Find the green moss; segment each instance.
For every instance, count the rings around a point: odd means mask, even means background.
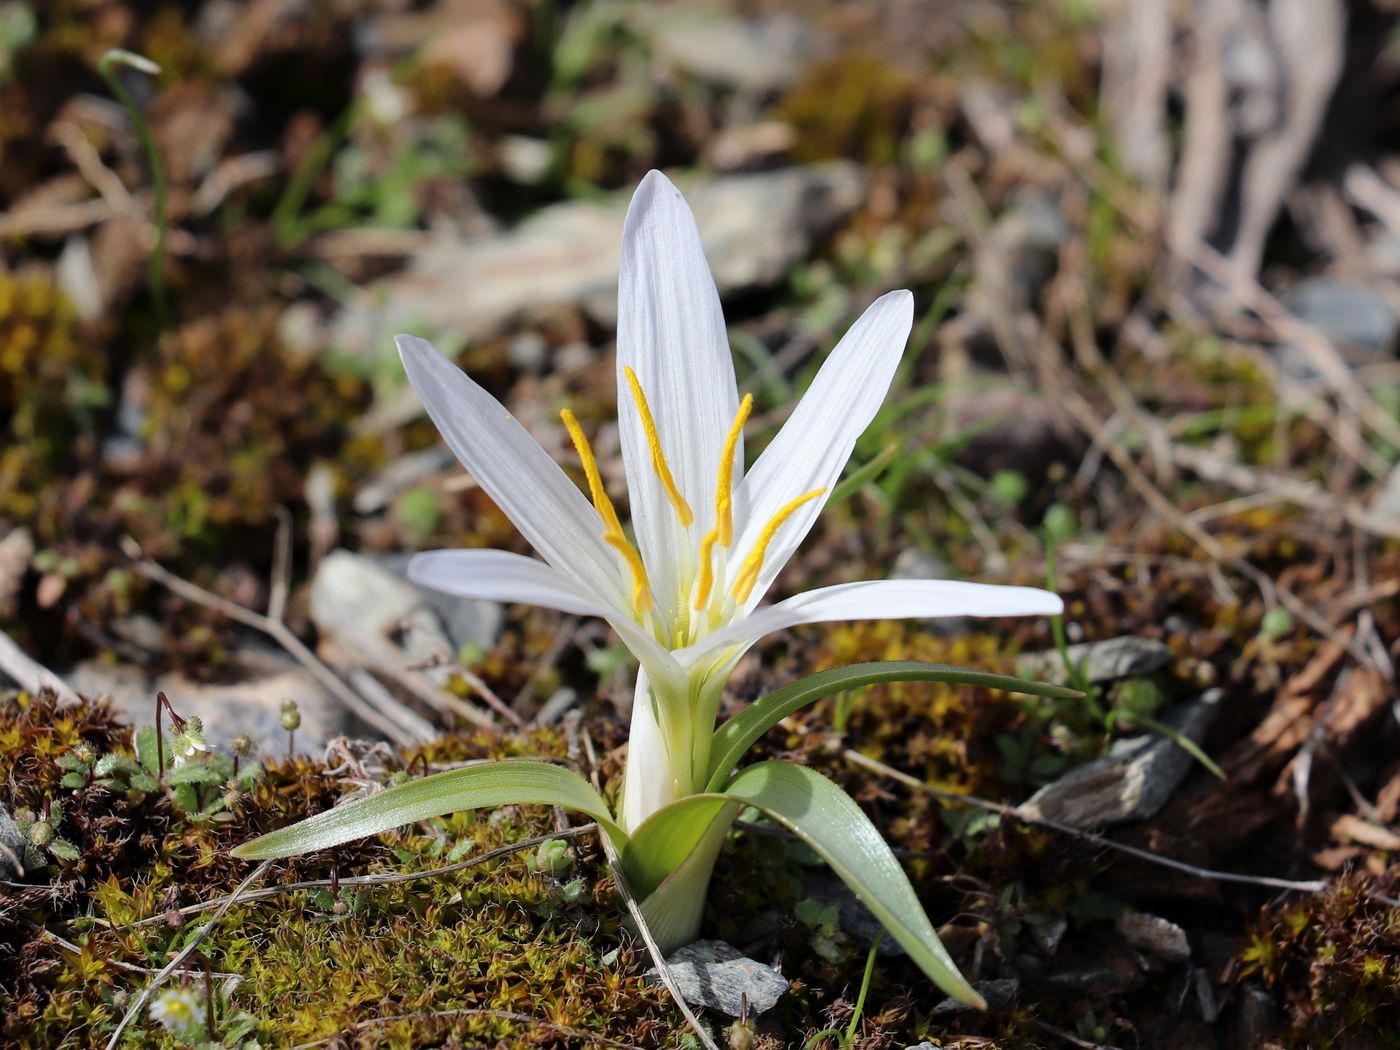
[[[1331,892],[1266,907],[1255,921],[1238,956],[1238,977],[1262,980],[1283,998],[1288,1045],[1295,1047],[1333,1045],[1400,1046],[1400,1001],[1394,993],[1400,981],[1400,916],[1393,907],[1374,900],[1372,894],[1394,897],[1400,884],[1400,868],[1392,865],[1381,877],[1354,874],[1338,879]]]
[[[206,949],[215,969],[244,977],[222,1010],[250,1013],[263,1045],[279,1045],[355,1032],[365,1046],[510,1040],[516,1045],[558,1045],[563,1031],[594,1032],[646,1045],[675,1026],[665,993],[642,984],[631,947],[610,955],[620,938],[619,914],[599,851],[587,840],[575,840],[573,870],[584,881],[566,893],[558,880],[527,862],[533,851],[454,873],[387,886],[300,891],[232,907],[218,923]],[[191,824],[159,792],[134,801],[96,785],[65,790],[58,760],[83,743],[99,752],[129,755],[128,734],[99,703],[61,710],[51,698],[17,695],[0,707],[0,760],[12,773],[0,787],[0,801],[11,809],[37,808],[45,797],[66,801],[66,825],[83,857],[45,873],[66,888],[61,899],[5,897],[0,912],[0,933],[19,944],[19,953],[0,958],[0,1039],[31,1046],[86,1046],[103,1041],[144,979],[119,965],[159,967],[205,918],[172,916],[137,928],[122,925],[228,893],[249,870],[225,852],[239,841],[329,806],[347,789],[319,764],[300,760],[274,765],[218,819]],[[278,867],[268,882],[425,871],[554,829],[549,809],[509,807],[495,812],[460,814]],[[481,733],[446,739],[424,749],[422,759],[432,763],[526,755],[562,756],[565,743],[556,731],[515,737]],[[171,1036],[142,1016],[131,1030],[130,1046],[174,1046]],[[28,919],[77,943],[78,953],[63,952],[41,938]]]

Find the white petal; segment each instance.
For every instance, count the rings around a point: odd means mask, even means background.
[[[679,787],[658,722],[648,679],[644,670],[638,671],[624,776],[621,819],[622,828],[630,833],[655,811],[678,797]]]
[[[618,352],[618,412],[624,458],[632,500],[632,521],[662,616],[669,621],[680,583],[678,559],[686,558],[713,521],[714,488],[724,441],[737,412],[738,400],[733,363],[719,298],[692,214],[674,184],[654,170],[644,178],[632,200],[624,227],[619,287]],[[623,368],[633,368],[650,405],[660,442],[676,484],[696,517],[687,541],[652,464],[649,445]],[[742,442],[738,448],[736,480],[743,474]]]
[[[528,604],[578,615],[595,616],[607,620],[639,661],[663,681],[679,680],[682,671],[672,656],[618,607],[607,605],[566,575],[537,560],[504,551],[484,549],[430,551],[413,556],[407,574],[415,583],[461,597]]]
[[[745,509],[746,520],[736,523],[736,541],[729,564],[731,586],[763,528],[787,503],[812,490],[823,490],[823,495],[801,506],[781,526],[769,544],[764,562],[746,606],[754,607],[810,529],[840,475],[860,434],[866,429],[884,399],[912,327],[914,299],[908,291],[894,291],[882,296],[864,312],[833,350],[780,432],[763,452],[745,479],[738,506]]]
[[[589,501],[508,410],[426,341],[409,335],[398,335],[395,340],[406,371],[431,418],[456,456],[528,541],[551,565],[603,594],[609,602],[626,608],[617,557],[601,538],[603,524]]]
[[[934,618],[958,616],[989,617],[1032,615],[1055,615],[1063,612],[1063,602],[1056,594],[1036,588],[1003,586],[944,580],[887,580],[850,583],[812,590],[759,610],[705,638],[702,642],[677,654],[683,661],[692,662],[704,654],[735,645],[746,647],[767,634],[798,625],[822,622],[868,619]]]

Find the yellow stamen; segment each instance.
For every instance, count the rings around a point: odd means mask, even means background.
[[[714,545],[718,537],[718,528],[713,528],[706,532],[701,542],[699,553],[700,568],[697,583],[697,589],[692,608],[698,611],[703,609],[708,604],[714,576],[711,560]]]
[[[732,483],[737,444],[742,434],[743,427],[750,413],[753,403],[753,394],[746,394],[741,403],[726,440],[719,467],[716,494],[716,524],[719,530],[718,541],[722,547],[728,547],[732,541]]]
[[[753,396],[747,393],[741,403],[726,440],[719,465],[715,499],[716,523],[702,538],[699,554],[700,568],[693,608],[698,611],[707,606],[713,582],[713,570],[711,564],[711,554],[716,543],[727,548],[733,541],[732,508],[732,494],[733,474],[738,442],[753,405]]]
[[[573,412],[565,408],[560,414],[582,462],[592,501],[605,526],[602,538],[624,558],[631,572],[633,584],[632,603],[635,612],[640,616],[651,608],[651,598],[645,568],[639,553],[627,539],[615,510],[605,490],[591,446]]]
[[[741,603],[747,601],[755,585],[765,557],[767,548],[777,531],[798,508],[821,495],[826,490],[821,489],[808,492],[798,497],[779,510],[761,531],[730,592],[735,600]]]
[[[687,527],[693,522],[694,516],[689,504],[678,490],[666,460],[650,408],[637,376],[631,366],[625,366],[624,371],[633,395],[648,442],[653,466],[666,493],[676,512],[682,526]]]

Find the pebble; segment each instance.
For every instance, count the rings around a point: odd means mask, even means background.
[[[746,957],[731,945],[719,940],[700,940],[672,954],[667,960],[668,967],[683,997],[689,1004],[717,1010],[732,1017],[739,1017],[746,1001],[749,1016],[763,1013],[773,1007],[789,986],[788,980],[771,967]],[[654,968],[646,971],[645,978],[652,983],[660,983],[660,973]]]
[[[1196,761],[1170,739],[1153,733],[1117,740],[1107,755],[1085,764],[1039,790],[1017,809],[1025,820],[1050,819],[1083,829],[1147,818],[1159,812]],[[1223,692],[1214,688],[1191,701],[1172,707],[1160,719],[1199,744],[1215,717]]]
[[[1102,641],[1075,644],[1067,647],[1069,662],[1076,667],[1082,666],[1088,681],[1099,684],[1126,678],[1141,677],[1169,667],[1175,661],[1171,650],[1160,641],[1134,636],[1120,636]],[[1017,675],[1065,685],[1068,680],[1064,660],[1057,649],[1021,655],[1016,664]]]
[[[1140,912],[1127,912],[1118,920],[1117,928],[1131,947],[1169,963],[1184,962],[1190,958],[1190,947],[1184,930],[1179,926],[1163,918]]]
[[[521,319],[545,315],[561,306],[577,306],[605,328],[615,324],[620,245],[627,200],[620,196],[606,201],[568,201],[544,208],[511,230],[469,238],[441,237],[411,258],[403,271],[373,282],[330,320],[325,339],[351,354],[377,360],[385,347],[377,332],[403,330],[450,333],[462,343],[493,337]],[[720,294],[780,284],[821,238],[857,208],[865,197],[866,179],[861,167],[847,161],[732,175],[685,181],[682,187],[694,212]]]

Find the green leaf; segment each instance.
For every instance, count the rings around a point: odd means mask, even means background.
[[[752,805],[801,838],[826,861],[937,986],[959,1002],[985,1009],[985,1001],[964,979],[942,945],[901,866],[878,831],[855,802],[835,784],[814,771],[787,762],[766,762],[743,770],[725,790],[723,797]]]
[[[278,830],[235,848],[232,855],[248,860],[290,856],[323,849],[425,819],[464,810],[514,804],[558,805],[584,813],[596,820],[621,848],[627,837],[615,823],[603,799],[580,775],[557,765],[533,761],[502,761],[478,764],[403,783]]]
[[[194,784],[216,785],[224,783],[225,777],[220,770],[207,763],[201,762],[189,762],[174,767],[168,772],[167,780],[171,785]]]
[[[901,661],[863,663],[823,671],[789,684],[761,698],[719,727],[713,738],[707,790],[718,791],[747,750],[772,727],[790,714],[835,693],[888,682],[929,681],[976,686],[1062,699],[1072,699],[1080,695],[1077,691],[1060,686],[1029,681],[1015,677],[933,663]]]
[[[697,848],[717,819],[727,814],[726,831],[740,808],[714,793],[683,798],[658,810],[635,829],[620,857],[630,887],[637,898],[643,900],[652,894],[658,886],[680,868]]]
[[[159,774],[160,766],[157,757],[159,749],[156,728],[152,723],[139,727],[134,736],[134,746],[137,759],[153,777]],[[170,765],[170,758],[169,747],[163,749],[165,753],[165,767]]]

